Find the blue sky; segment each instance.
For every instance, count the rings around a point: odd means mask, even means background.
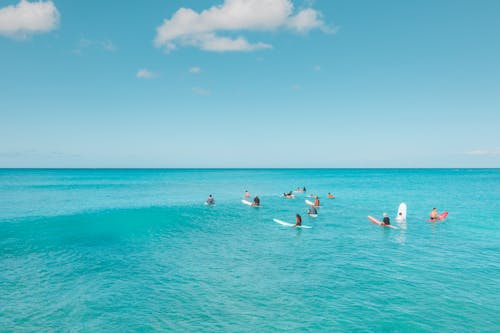
[[[500,167],[500,2],[491,0],[478,1],[311,1],[265,0],[177,1],[172,0],[128,1],[58,0],[37,2],[0,0],[0,167]]]

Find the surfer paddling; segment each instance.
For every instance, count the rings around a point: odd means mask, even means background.
[[[384,212],[383,214],[383,218],[382,222],[386,225],[390,225],[390,218],[389,218],[387,213]]]
[[[430,220],[433,221],[437,219],[438,215],[437,208],[433,208],[431,212],[430,213]]]
[[[296,225],[295,223],[294,227],[298,227],[301,226],[302,222],[302,220],[301,215],[297,213],[296,216]]]
[[[214,205],[215,203],[214,199],[211,193],[206,201],[206,204],[209,205]]]
[[[255,196],[251,205],[254,206],[260,206],[260,200],[258,196]]]

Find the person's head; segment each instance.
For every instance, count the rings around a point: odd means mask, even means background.
[[[315,198],[318,199],[319,198],[316,194]]]
[[[431,209],[434,211],[438,209],[436,208]]]
[[[403,212],[399,212],[398,216],[399,214],[401,217],[402,213]]]
[[[384,212],[383,215],[383,217],[388,217],[388,214]]]

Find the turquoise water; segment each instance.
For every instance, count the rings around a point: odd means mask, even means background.
[[[188,332],[353,331],[382,332],[500,332],[500,169],[458,169],[400,170],[322,169],[318,170],[0,170],[0,331],[183,331]],[[317,220],[307,217],[303,194],[292,200],[281,198],[279,194],[305,185],[310,192],[320,195],[322,205]],[[367,220],[366,215],[380,217],[385,211],[393,218],[401,201],[408,204],[407,223],[394,230],[377,226]],[[293,222],[295,213],[302,213],[304,224],[313,229],[299,229],[284,227],[273,222],[273,217]],[[260,196],[262,208],[256,209],[240,203],[245,190]],[[425,223],[432,207],[449,212],[448,218],[442,223]],[[217,206],[207,207],[202,204],[210,192],[215,198]],[[324,199],[329,191],[337,196],[333,201]]]

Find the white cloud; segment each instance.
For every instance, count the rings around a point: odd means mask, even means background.
[[[155,43],[156,47],[164,47],[167,52],[171,51],[179,47],[190,46],[199,48],[208,51],[249,51],[272,48],[269,44],[261,42],[251,43],[244,36],[234,37],[225,37],[218,35],[222,32],[231,33],[243,31],[267,31],[286,28],[299,32],[306,32],[312,29],[320,29],[326,32],[334,31],[326,26],[321,17],[321,13],[310,8],[299,11],[294,15],[294,9],[291,0],[225,0],[222,5],[214,6],[199,13],[189,8],[181,8],[174,13],[170,19],[166,19],[157,29]]]
[[[136,73],[136,77],[140,79],[151,79],[157,77],[157,73],[151,71],[146,69],[141,69]]]
[[[197,74],[201,73],[201,68],[199,67],[191,67],[189,70],[189,72],[193,74]]]
[[[470,155],[483,156],[493,156],[500,155],[500,148],[495,148],[497,149],[485,150],[475,150],[467,152],[466,154]]]
[[[193,93],[197,94],[198,95],[204,96],[208,96],[212,93],[208,90],[200,87],[193,87],[192,89]]]
[[[73,51],[73,53],[80,55],[84,52],[84,50],[91,48],[95,48],[104,50],[109,52],[113,52],[117,50],[116,46],[112,41],[108,40],[94,40],[86,38],[82,38],[78,41],[77,45]]]
[[[29,2],[25,0],[21,0],[17,5],[11,5],[0,9],[0,35],[15,38],[26,38],[32,34],[49,32],[57,28],[59,23],[60,14],[52,1],[42,2]]]

